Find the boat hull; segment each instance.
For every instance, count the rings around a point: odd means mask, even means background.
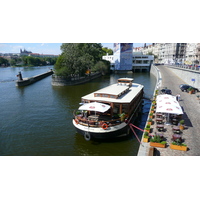
[[[125,122],[124,122],[119,125],[111,127],[108,127],[106,130],[100,127],[97,128],[93,127],[88,127],[80,124],[76,124],[75,120],[73,118],[73,125],[75,126],[76,130],[79,134],[83,135],[86,140],[95,139],[111,139],[115,138],[129,135],[128,126]]]

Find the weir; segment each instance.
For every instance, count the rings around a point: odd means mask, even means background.
[[[52,69],[51,70],[42,74],[37,75],[29,78],[24,78],[23,80],[22,75],[20,71],[18,75],[17,74],[18,80],[16,82],[16,86],[26,86],[34,83],[44,78],[53,74],[54,73]]]

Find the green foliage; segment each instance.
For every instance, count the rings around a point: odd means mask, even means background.
[[[147,132],[144,133],[144,138],[149,138],[149,133]]]
[[[172,143],[173,145],[184,146],[188,146],[184,143],[181,143],[183,142],[179,139],[177,139],[173,141]]]
[[[58,58],[49,58],[51,57],[44,58],[40,57],[26,56],[22,56],[20,62],[22,61],[24,66],[44,66],[48,64],[52,65],[55,64],[55,63],[57,59]]]
[[[109,72],[110,65],[111,64],[107,62],[109,61],[100,61],[98,62],[97,62],[91,70],[94,72],[97,71],[102,72],[100,73],[105,74]]]
[[[189,87],[188,90],[189,91],[193,91],[195,89],[193,87]]]
[[[180,120],[179,122],[182,126],[185,122],[184,120]]]
[[[0,66],[8,66],[9,65],[8,62],[9,64],[8,60],[2,57],[0,57]]]
[[[152,137],[150,141],[152,142],[159,143],[164,142],[165,143],[167,142],[163,141],[163,138],[159,135],[154,135],[156,136]]]
[[[147,123],[146,128],[150,128],[150,125],[148,124]]]
[[[113,50],[111,49],[106,48],[108,47],[103,47],[102,50],[104,51],[103,54],[103,55],[107,55],[108,52],[108,55],[113,55]]]
[[[73,76],[77,75],[81,76],[86,74],[84,73],[89,69],[94,70],[94,65],[98,62],[102,60],[103,53],[102,46],[100,43],[64,43],[61,45],[61,49],[62,53],[59,57],[55,65],[55,73],[61,75],[68,75]]]

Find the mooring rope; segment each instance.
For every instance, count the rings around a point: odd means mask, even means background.
[[[131,125],[133,124],[129,124],[129,126],[133,132],[137,139],[139,143],[143,146],[141,141],[139,139],[132,126]]]

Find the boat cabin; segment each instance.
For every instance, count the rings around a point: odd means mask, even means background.
[[[97,102],[109,105],[110,109],[103,113],[100,113],[92,111],[84,111],[86,112],[85,116],[88,120],[93,119],[89,116],[97,116],[98,114],[99,118],[95,117],[96,120],[99,121],[99,119],[105,119],[106,121],[110,121],[118,119],[119,120],[122,115],[126,117],[128,119],[137,108],[140,103],[143,96],[143,85],[135,83],[133,83],[133,79],[131,78],[121,78],[119,79],[118,79],[117,83],[104,88],[94,92],[82,97],[82,102],[83,104],[88,103]]]

